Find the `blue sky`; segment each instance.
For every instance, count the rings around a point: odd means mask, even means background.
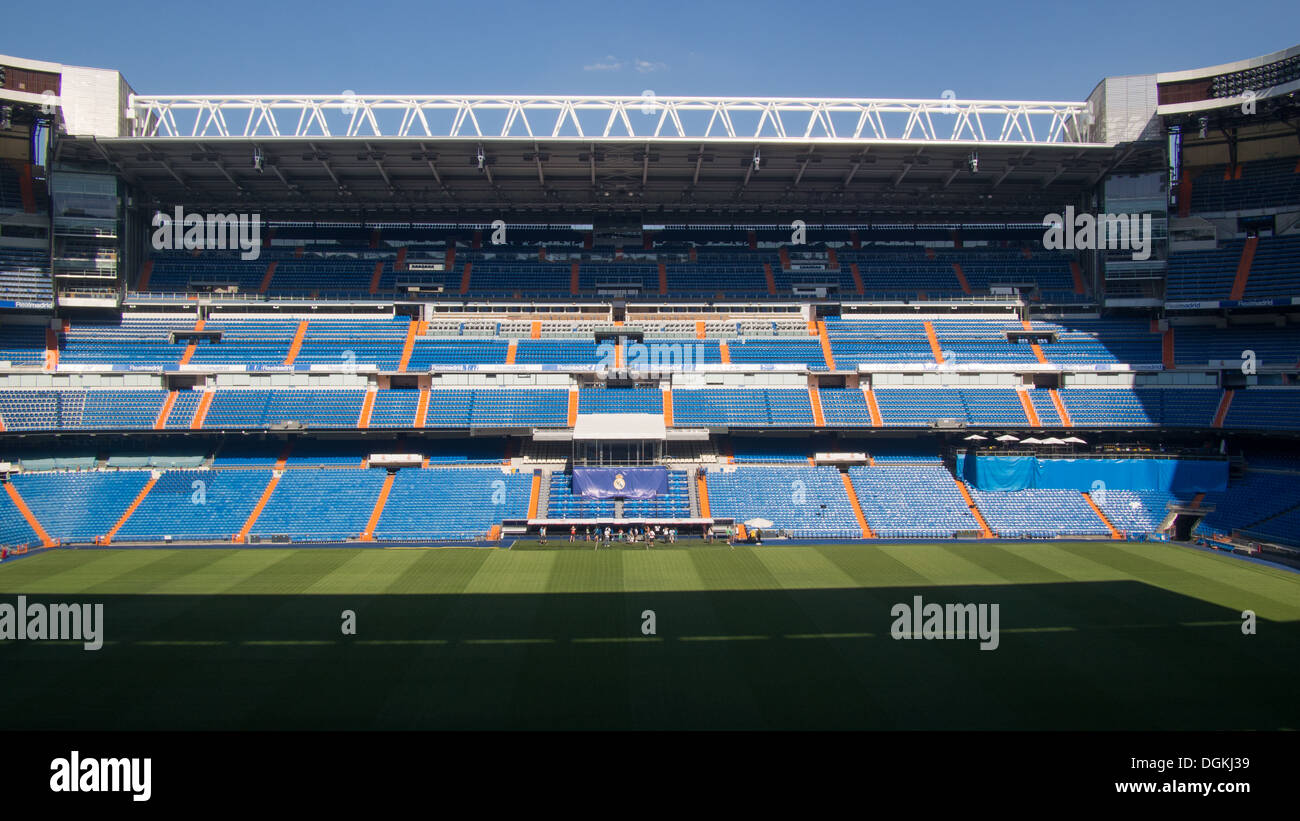
[[[921,2],[764,2],[565,0],[321,3],[231,0],[210,4],[64,1],[52,6],[30,3],[9,6],[0,36],[0,53],[120,70],[139,93],[478,93],[687,94],[938,98],[950,88],[958,98],[1082,100],[1103,76],[1195,68],[1271,52],[1300,43],[1293,2],[1265,0],[1247,6],[1222,0],[1166,2]]]

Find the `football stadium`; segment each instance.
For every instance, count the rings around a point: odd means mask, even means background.
[[[274,82],[244,94],[152,94],[116,70],[0,55],[0,602],[0,727],[11,730],[272,729],[1063,729],[1271,730],[1300,728],[1300,49],[1300,45],[1215,66],[1101,78],[1087,98],[1073,101],[636,95],[299,94]],[[71,625],[57,607],[103,605]]]

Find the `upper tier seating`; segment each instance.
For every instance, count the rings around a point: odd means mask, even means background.
[[[49,303],[53,297],[52,279],[48,254],[44,251],[10,248],[0,248],[0,301],[34,302]]]
[[[350,243],[338,231],[297,247],[284,237],[261,249],[257,260],[241,260],[239,251],[155,251],[147,291],[178,292],[232,288],[243,294],[365,298],[389,295],[406,286],[440,286],[445,292],[464,293],[480,298],[564,298],[574,293],[590,294],[613,290],[658,295],[673,297],[726,296],[748,298],[770,296],[767,271],[771,270],[774,293],[789,294],[799,285],[830,285],[846,296],[858,294],[853,272],[856,265],[866,295],[967,297],[953,265],[961,265],[971,294],[986,293],[994,285],[1020,285],[1050,296],[1076,301],[1087,298],[1074,294],[1068,254],[1035,248],[1027,256],[1021,247],[974,246],[938,249],[929,254],[921,245],[838,248],[838,264],[833,266],[826,246],[786,246],[784,252],[792,265],[786,269],[780,251],[769,246],[751,249],[743,240],[729,244],[657,244],[651,250],[580,247],[562,242],[470,247],[458,244],[445,270],[424,269],[447,263],[447,244],[406,243],[406,264],[420,266],[420,270],[398,270],[399,244],[380,243],[377,247]],[[576,284],[573,279],[573,264],[578,266]]]
[[[1216,388],[1066,388],[1058,392],[1076,427],[1148,427],[1160,425],[1175,427],[1211,427],[1222,393]]]
[[[1225,240],[1216,250],[1171,252],[1168,264],[1166,295],[1167,300],[1229,300],[1242,253],[1245,239]],[[1251,299],[1276,297],[1283,298],[1295,295],[1300,289],[1300,233],[1281,236],[1267,236],[1259,238],[1242,298]]]
[[[793,427],[812,427],[814,422],[810,400],[806,389],[723,388],[677,389],[673,394],[674,425],[684,426]]]
[[[650,414],[663,414],[663,393],[657,388],[612,388],[580,389],[579,395],[578,413],[583,414],[633,413]]]
[[[2,324],[0,328],[0,361],[7,361],[14,365],[41,365],[45,362],[46,340],[45,325],[19,324]]]
[[[1275,429],[1300,430],[1300,389],[1293,387],[1254,387],[1235,391],[1230,408],[1225,418],[1225,427],[1265,430]]]
[[[1253,161],[1242,164],[1240,179],[1234,174],[1227,180],[1227,165],[1218,165],[1197,169],[1188,169],[1184,172],[1192,178],[1191,210],[1196,213],[1211,213],[1293,205],[1300,201],[1300,174],[1295,173],[1297,157],[1288,157]]]
[[[276,390],[251,389],[247,390],[219,390],[214,395],[204,424],[206,428],[264,427],[297,421],[308,427],[356,427],[366,392],[360,389]]]
[[[1273,325],[1240,325],[1221,328],[1205,325],[1179,326],[1174,327],[1176,363],[1181,367],[1205,367],[1209,361],[1227,361],[1237,366],[1244,362],[1243,355],[1246,351],[1253,351],[1257,367],[1274,366],[1296,367],[1300,360],[1300,328],[1293,326],[1280,327]]]

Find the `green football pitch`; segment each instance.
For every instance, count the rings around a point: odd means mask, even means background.
[[[103,603],[103,648],[87,652],[79,642],[0,641],[0,729],[497,728],[1300,729],[1300,574],[1164,543],[1056,542],[800,546],[636,550],[350,549],[187,549],[57,550],[0,565],[0,601]],[[1000,644],[986,651],[973,639],[895,640],[891,609],[920,595],[925,603],[997,604]],[[1242,634],[1245,610],[1257,614],[1255,635]],[[355,613],[355,635],[343,635],[343,611]]]

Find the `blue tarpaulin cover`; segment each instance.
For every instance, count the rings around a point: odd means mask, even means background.
[[[618,468],[590,468],[574,467],[571,486],[574,494],[582,497],[599,499],[622,498],[637,500],[651,500],[668,493],[668,472],[666,467]]]
[[[1012,491],[1029,488],[1091,491],[1102,487],[1113,490],[1154,490],[1187,493],[1222,491],[1227,488],[1228,462],[1219,460],[1170,459],[1040,459],[1030,456],[978,456],[970,458],[960,453],[957,457],[957,474],[979,490]]]

